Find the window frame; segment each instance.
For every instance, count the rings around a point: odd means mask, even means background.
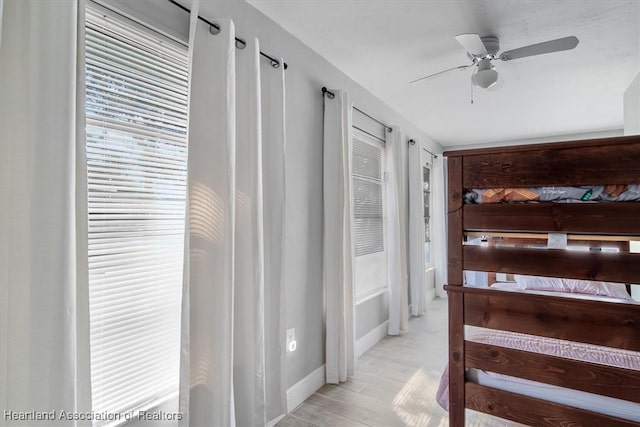
[[[357,305],[385,293],[389,291],[388,274],[388,259],[386,235],[387,227],[387,193],[386,149],[386,145],[381,141],[362,131],[355,127],[352,127],[352,139],[366,144],[380,151],[380,181],[382,214],[380,218],[382,222],[381,232],[382,246],[382,250],[380,251],[358,255],[355,254],[355,220],[353,233],[354,237],[354,273],[356,273],[355,288],[355,304]],[[358,283],[363,280],[358,280],[357,270],[366,269],[367,263],[374,263],[379,267],[383,263],[383,273],[377,276],[383,284],[363,290],[358,288]],[[352,170],[351,177],[353,187],[354,174]],[[370,179],[371,182],[375,182],[375,179]],[[353,157],[353,147],[351,154]],[[371,280],[376,280],[372,276]],[[353,194],[351,202],[353,203]]]
[[[428,153],[423,147],[420,151],[421,173],[421,182],[424,186],[424,170],[427,169],[429,176],[429,186],[428,195],[429,199],[427,203],[429,211],[428,219],[429,233],[429,240],[427,246],[425,225],[423,225],[423,234],[425,238],[423,242],[425,245],[425,259],[428,245],[429,263],[424,259],[424,269],[426,271],[434,267],[433,246],[433,229],[432,225],[433,221],[433,189],[432,191],[433,185],[433,161],[430,153]],[[422,206],[425,206],[424,193],[424,189],[422,192]],[[423,219],[427,220],[423,211]]]

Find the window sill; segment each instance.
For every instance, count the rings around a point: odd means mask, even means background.
[[[357,295],[355,304],[356,306],[369,300],[379,296],[388,292],[388,287],[384,287],[386,288],[382,288],[371,291],[361,295]]]

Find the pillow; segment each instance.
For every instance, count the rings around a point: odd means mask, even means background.
[[[536,276],[516,275],[514,277],[520,289],[575,293],[582,294],[605,296],[621,299],[630,300],[631,298],[626,289],[625,284],[596,281],[590,281],[575,279],[553,278]]]
[[[464,270],[464,282],[465,286],[472,287],[486,288],[488,285],[487,273],[483,272]]]

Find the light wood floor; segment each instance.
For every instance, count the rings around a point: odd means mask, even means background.
[[[448,414],[437,404],[435,397],[441,374],[447,360],[447,300],[435,300],[428,305],[426,315],[410,319],[410,333],[399,336],[387,336],[357,360],[354,378],[340,385],[325,385],[291,413],[278,423],[276,427],[392,427],[396,426],[427,427],[448,426]],[[511,426],[516,425],[492,417],[468,411],[467,426]]]

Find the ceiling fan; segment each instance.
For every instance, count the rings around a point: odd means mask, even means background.
[[[485,89],[492,87],[498,82],[498,73],[491,61],[497,60],[508,61],[525,57],[573,49],[578,45],[579,41],[577,37],[571,36],[534,44],[503,52],[498,54],[500,47],[498,37],[492,36],[481,37],[477,34],[462,34],[455,37],[465,50],[472,64],[463,65],[444,70],[412,81],[411,84],[452,71],[466,69],[470,67],[475,67],[471,80],[473,85]]]

